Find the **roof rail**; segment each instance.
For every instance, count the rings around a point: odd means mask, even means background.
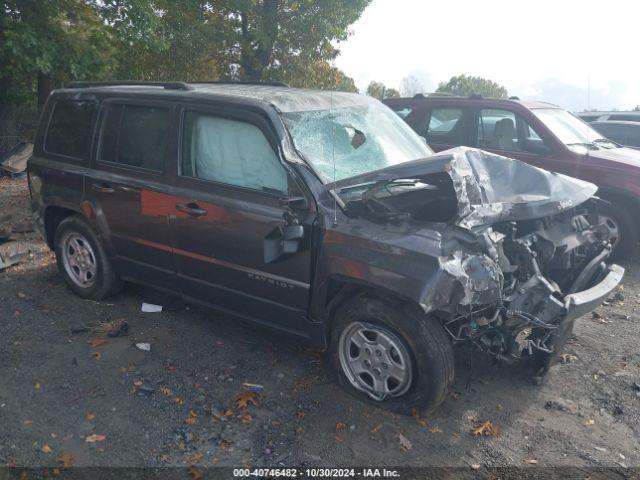
[[[110,86],[153,86],[160,87],[171,90],[193,90],[192,86],[185,82],[175,81],[166,81],[168,82],[160,81],[74,81],[65,86],[68,88],[84,88]]]
[[[423,99],[427,97],[422,93],[415,93],[412,98],[415,99]]]
[[[507,99],[511,100],[515,100],[519,101],[521,99],[517,96],[511,96]]]
[[[278,81],[256,81],[234,80],[209,80],[207,81],[193,81],[188,83],[193,84],[227,84],[250,85],[256,85],[275,86],[291,88],[289,87],[291,86],[284,82]]]

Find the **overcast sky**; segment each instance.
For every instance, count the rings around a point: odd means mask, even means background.
[[[427,91],[434,91],[439,82],[461,73],[485,77],[504,85],[511,94],[521,98],[546,100],[572,110],[587,109],[589,82],[591,109],[631,109],[640,103],[640,2],[632,0],[539,0],[526,2],[510,0],[445,0],[436,2],[421,0],[374,0],[352,27],[353,36],[340,45],[341,53],[335,64],[356,81],[358,87],[364,90],[371,80],[383,81],[388,87],[399,88],[402,78],[413,74],[423,83]]]

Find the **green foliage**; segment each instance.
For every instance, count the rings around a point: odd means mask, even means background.
[[[508,98],[508,93],[506,88],[490,80],[479,77],[469,76],[463,74],[453,77],[447,82],[440,83],[436,92],[439,93],[445,93],[459,96],[480,95],[484,97],[499,98]]]
[[[400,96],[398,91],[392,88],[388,88],[381,82],[375,81],[371,81],[366,90],[367,95],[371,96],[380,100],[388,98],[396,98]]]
[[[11,0],[5,1],[0,13],[0,105],[33,102],[37,81],[44,79],[51,85],[59,85],[71,78],[87,76],[100,77],[108,71],[110,58],[113,54],[109,32],[93,7],[81,0]]]
[[[4,0],[0,13],[0,106],[36,103],[36,95],[75,79],[209,80],[219,78],[256,80],[277,79],[302,87],[331,88],[356,91],[353,81],[330,63],[338,54],[336,44],[348,37],[348,28],[360,15],[371,0],[219,0],[214,2],[201,0]]]

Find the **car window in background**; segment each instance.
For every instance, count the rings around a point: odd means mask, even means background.
[[[628,143],[625,144],[636,148],[640,148],[640,125],[626,125]]]
[[[594,127],[602,136],[606,138],[614,141],[623,145],[627,145],[628,143],[627,133],[624,128],[620,125],[612,124],[608,124],[605,122],[595,122]]]
[[[85,158],[89,147],[93,125],[93,116],[96,109],[96,103],[92,101],[78,100],[60,100],[55,104],[47,131],[44,146],[46,152],[79,159]]]
[[[516,130],[516,117],[514,113],[506,110],[490,109],[482,109],[479,114],[478,121],[478,148],[493,149],[509,151],[521,151],[518,141]]]
[[[499,150],[511,152],[524,152],[538,154],[547,153],[548,149],[541,138],[531,125],[520,116],[509,110],[497,109],[483,109],[479,111],[478,122],[478,148],[493,150]]]
[[[600,148],[609,149],[616,148],[616,144],[606,141],[592,126],[568,112],[564,110],[556,108],[542,108],[531,110],[558,138],[561,142],[582,154],[586,150],[596,150]]]
[[[103,119],[98,151],[98,160],[100,161],[135,167],[155,171],[161,171],[165,160],[170,118],[169,108],[148,106],[109,104],[106,109]]]
[[[397,107],[392,109],[394,110],[394,111],[400,118],[405,119],[414,111],[411,107]]]
[[[429,123],[427,127],[427,133],[436,135],[439,134],[446,134],[452,131],[456,126],[462,117],[463,115],[463,110],[455,108],[434,108],[431,113]]]
[[[262,132],[257,126],[245,122],[221,118],[195,112],[186,112],[182,149],[181,175],[211,181],[258,190],[274,190],[283,193],[287,193],[287,175],[275,152]]]
[[[464,145],[463,125],[464,109],[460,108],[434,108],[431,112],[425,131],[423,133],[428,142],[432,142],[436,144]]]

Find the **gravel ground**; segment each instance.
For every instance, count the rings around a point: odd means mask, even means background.
[[[623,288],[593,315],[581,318],[566,349],[565,362],[553,367],[541,386],[535,384],[515,367],[498,364],[465,350],[458,351],[457,380],[451,397],[432,418],[398,416],[363,404],[338,389],[323,368],[321,353],[291,340],[187,305],[146,288],[128,285],[122,293],[104,302],[85,301],[70,293],[56,269],[54,258],[36,233],[14,235],[32,243],[30,259],[0,273],[0,465],[58,466],[65,460],[77,466],[350,466],[386,465],[401,466],[457,466],[475,470],[479,466],[527,466],[533,469],[548,466],[609,467],[640,466],[640,320],[640,263],[637,258],[624,265],[627,269]],[[0,179],[0,210],[23,220],[29,215],[26,181]],[[127,335],[110,339],[99,331],[102,323],[122,319],[129,323]],[[236,396],[246,391],[245,382],[264,386],[261,396],[245,396],[249,407],[239,409]],[[495,426],[495,435],[473,436],[470,430],[488,420]],[[162,313],[141,313],[141,302],[162,304]],[[138,342],[151,343],[150,352],[135,348]]]

